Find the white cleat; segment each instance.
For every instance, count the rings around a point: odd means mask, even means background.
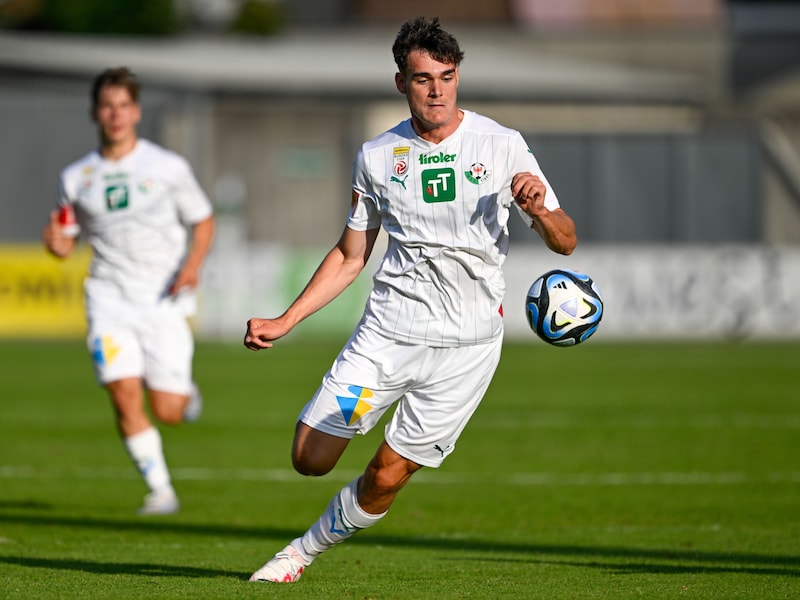
[[[176,513],[180,510],[180,505],[177,496],[173,490],[166,490],[164,491],[152,492],[145,497],[144,504],[137,512],[140,516],[163,515],[167,515]]]
[[[189,399],[184,409],[183,416],[183,422],[190,423],[197,421],[201,415],[203,407],[203,399],[201,394],[197,385],[193,381],[191,391],[189,397]]]
[[[293,583],[299,580],[306,566],[297,550],[293,546],[289,545],[276,555],[250,577],[249,581],[254,582],[258,582]]]

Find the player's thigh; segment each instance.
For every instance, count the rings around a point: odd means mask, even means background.
[[[304,475],[320,476],[330,472],[336,464],[349,443],[350,439],[327,434],[298,421],[292,449],[292,460],[295,470]]]
[[[194,342],[190,326],[184,317],[177,311],[165,308],[147,316],[142,322],[140,336],[143,349],[145,386],[150,390],[164,393],[165,399],[175,395],[185,397],[190,393],[192,382],[192,363],[194,351]]]
[[[453,450],[460,435],[482,400],[492,380],[500,358],[502,341],[498,340],[489,343],[455,348],[429,348],[426,362],[426,372],[421,374],[419,383],[408,390],[385,429],[385,437],[388,445],[404,457],[425,466],[438,467]]]

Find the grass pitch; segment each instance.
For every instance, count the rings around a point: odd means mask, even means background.
[[[382,522],[320,557],[295,586],[248,584],[249,574],[316,519],[333,493],[359,473],[381,439],[381,428],[354,440],[337,469],[324,479],[305,479],[291,472],[289,452],[295,419],[341,344],[298,339],[255,354],[236,344],[198,344],[195,374],[204,391],[206,410],[198,424],[162,429],[167,456],[184,509],[175,516],[139,518],[134,513],[146,491],[121,447],[105,395],[93,382],[89,360],[81,343],[1,343],[0,356],[0,598],[300,598],[307,599],[604,598],[797,598],[800,590],[800,347],[791,344],[667,345],[586,344],[577,348],[553,349],[533,340],[527,345],[507,345],[493,385],[454,453],[441,469],[418,472]]]

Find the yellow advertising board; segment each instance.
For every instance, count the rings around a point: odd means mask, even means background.
[[[43,246],[37,244],[15,245],[0,244],[0,338],[77,338],[84,335],[85,329],[83,282],[87,274],[91,253],[87,246],[79,247],[66,261],[56,258],[46,252]]]

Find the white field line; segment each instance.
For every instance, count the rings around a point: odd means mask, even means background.
[[[594,486],[723,485],[800,483],[800,472],[794,471],[759,473],[733,472],[643,472],[619,473],[548,473],[544,472],[512,473],[498,476],[461,473],[437,472],[433,470],[422,470],[413,477],[412,482],[427,484],[452,485],[469,485],[489,483],[499,485],[528,487],[543,486]],[[349,482],[361,473],[349,470],[337,470],[323,478],[309,478],[303,477],[288,469],[172,468],[171,472],[173,480],[192,481],[243,481],[288,482],[336,481]],[[89,480],[130,479],[139,477],[134,468],[109,467],[105,468],[80,467],[64,469],[41,468],[22,465],[0,465],[0,479],[78,479]]]
[[[792,429],[800,429],[800,414],[776,415],[764,415],[745,413],[696,415],[689,418],[682,418],[678,416],[640,416],[632,415],[617,417],[607,421],[595,419],[582,420],[571,413],[552,411],[541,411],[522,415],[490,414],[472,422],[470,426],[471,430],[514,430],[523,427],[527,429],[576,429],[581,428],[602,429],[666,429],[670,428],[693,429],[781,430]]]

